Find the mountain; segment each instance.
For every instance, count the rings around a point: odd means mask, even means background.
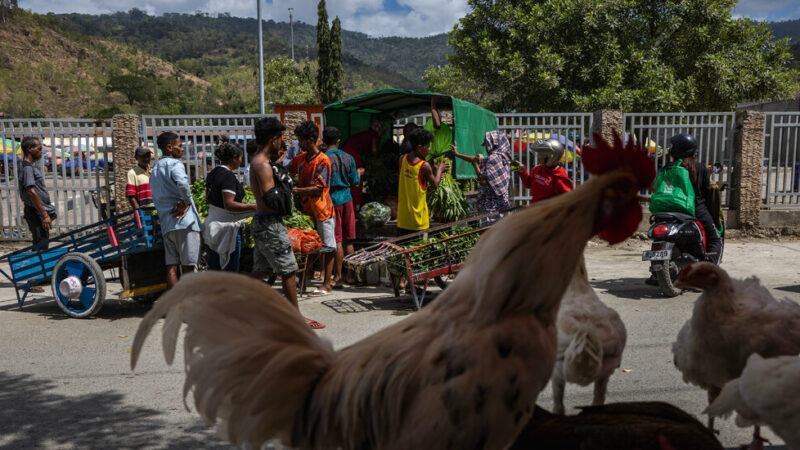
[[[776,39],[781,39],[786,37],[790,37],[790,43],[792,44],[800,42],[800,18],[795,20],[777,22],[773,22],[768,24],[772,30],[773,34]]]
[[[162,58],[176,62],[200,77],[219,66],[229,65],[231,61],[256,61],[257,19],[235,17],[225,14],[213,17],[203,13],[191,14],[170,13],[151,17],[138,9],[104,15],[66,14],[52,16],[63,28],[85,35],[109,39],[134,45]],[[365,34],[343,30],[342,35],[345,71],[354,70],[363,77],[397,88],[423,88],[422,76],[430,65],[443,65],[451,51],[445,34],[422,38],[371,38]],[[295,59],[316,60],[316,27],[302,22],[295,24],[270,21],[263,22],[265,58],[291,55],[290,41],[293,27]],[[222,58],[206,58],[211,53],[222,56]],[[372,72],[365,76],[364,71]]]

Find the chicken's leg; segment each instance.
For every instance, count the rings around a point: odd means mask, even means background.
[[[758,425],[754,425],[753,440],[749,446],[741,446],[744,448],[751,450],[764,450],[764,442],[771,443],[767,439],[762,437],[760,434],[760,428]]]
[[[710,406],[720,393],[722,389],[715,387],[713,387],[708,390],[708,400]],[[709,415],[708,423],[708,427],[713,433],[718,434],[720,433],[714,429],[714,417]]]
[[[564,398],[565,384],[565,380],[561,377],[557,376],[553,376],[551,380],[553,395],[553,404],[554,402],[553,411],[554,414],[563,415],[565,414]]]
[[[604,404],[607,391],[608,382],[609,382],[610,375],[601,378],[594,382],[593,402],[592,405],[595,406],[603,405]]]

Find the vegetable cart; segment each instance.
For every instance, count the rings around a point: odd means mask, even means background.
[[[45,250],[38,244],[1,256],[0,261],[8,261],[10,268],[10,274],[0,268],[1,273],[14,284],[20,310],[33,287],[49,281],[56,303],[67,315],[77,318],[87,318],[97,314],[106,298],[106,280],[104,270],[118,268],[124,291],[120,297],[138,297],[157,293],[166,289],[163,246],[157,218],[152,209],[140,209],[114,216],[50,239],[50,248]]]
[[[422,307],[431,279],[442,289],[446,288],[447,278],[458,273],[481,235],[503,216],[499,212],[471,217],[467,219],[446,224],[423,231],[388,240],[359,250],[345,257],[344,264],[358,273],[375,264],[385,264],[396,297],[400,295],[400,281],[405,278],[416,309]]]

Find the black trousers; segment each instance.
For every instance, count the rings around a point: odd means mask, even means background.
[[[41,242],[49,239],[49,230],[44,229],[39,213],[35,208],[27,206],[24,207],[23,216],[27,223],[32,235],[33,244],[35,245]],[[49,243],[45,243],[39,248],[46,251],[49,247]],[[51,214],[51,218],[55,220],[55,214]]]
[[[721,253],[723,243],[718,233],[711,215],[705,203],[696,203],[695,208],[695,216],[704,228],[707,243],[706,248],[706,252],[713,261],[713,262],[718,263]]]

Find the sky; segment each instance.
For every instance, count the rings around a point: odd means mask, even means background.
[[[326,0],[328,14],[331,20],[337,16],[341,19],[343,29],[362,32],[372,36],[402,36],[421,37],[450,31],[460,18],[469,12],[468,0]],[[152,15],[159,15],[166,12],[193,13],[198,10],[214,14],[226,12],[238,17],[256,17],[256,3],[252,0],[117,0],[113,2],[106,0],[19,0],[20,7],[39,13],[74,13],[101,14],[138,8]],[[800,0],[740,0],[734,11],[734,16],[771,21],[791,20],[800,18]],[[288,8],[293,8],[293,19],[314,25],[317,20],[317,0],[266,0],[262,5],[262,14],[265,20],[271,19],[277,22],[287,22],[289,18]]]

